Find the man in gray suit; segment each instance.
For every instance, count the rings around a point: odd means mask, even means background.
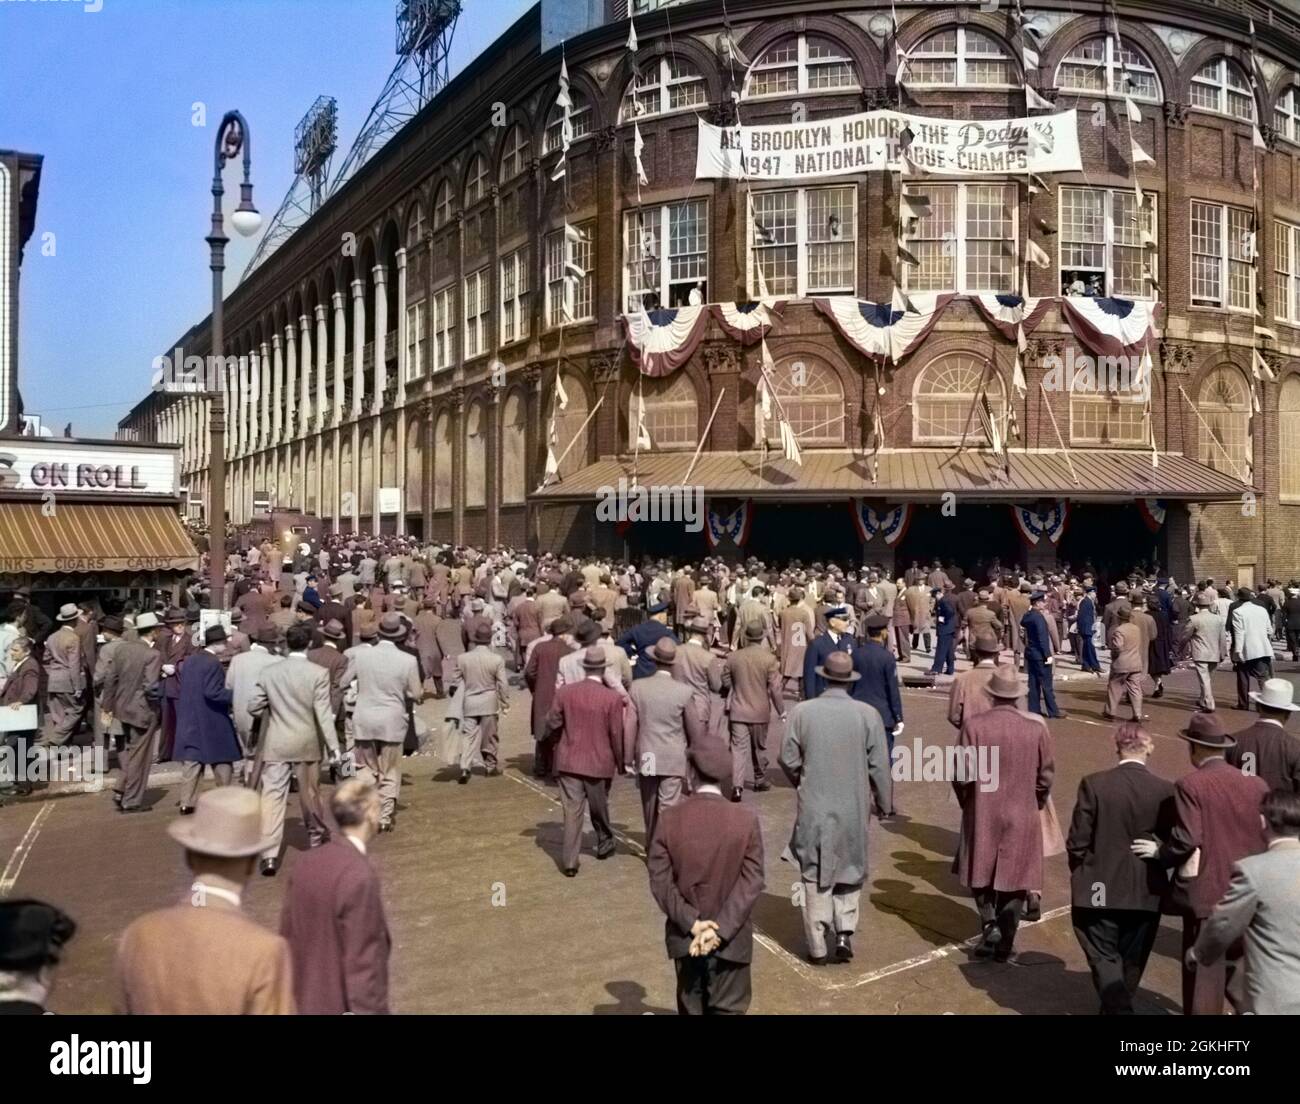
[[[248,651],[232,657],[226,673],[226,688],[232,691],[232,715],[245,759],[252,760],[258,743],[257,734],[259,721],[248,709],[262,672],[265,668],[279,659],[278,650],[279,635],[273,627],[266,625],[259,629],[254,635]],[[253,788],[260,788],[260,778],[249,778],[246,782]]]
[[[460,704],[461,720],[460,775],[458,780],[462,785],[469,782],[473,760],[481,754],[487,776],[495,776],[501,773],[497,758],[498,734],[498,716],[508,712],[508,687],[504,659],[490,648],[492,637],[492,626],[485,621],[475,624],[471,635],[472,649],[457,657],[453,687],[464,695]]]
[[[420,701],[423,691],[417,656],[399,649],[397,645],[406,636],[406,627],[399,615],[390,612],[380,619],[377,630],[379,640],[373,647],[348,649],[349,664],[338,684],[343,691],[355,680],[358,691],[352,720],[359,776],[377,786],[382,800],[380,832],[394,831],[395,811],[401,783],[401,755],[408,724],[408,703]],[[328,673],[319,668],[325,676],[328,695]]]
[[[1183,636],[1188,644],[1188,654],[1194,665],[1199,685],[1197,708],[1203,712],[1213,712],[1215,708],[1211,676],[1220,662],[1225,659],[1222,648],[1225,627],[1223,618],[1218,615],[1213,597],[1204,592],[1196,596],[1197,611],[1188,621]]]
[[[137,640],[120,641],[111,649],[105,648],[101,654],[109,653],[109,663],[104,675],[101,703],[106,730],[115,722],[121,725],[125,741],[122,755],[123,775],[113,798],[123,813],[145,811],[142,802],[155,752],[156,735],[160,726],[162,656],[156,646],[158,620],[156,614],[145,612],[136,618]]]
[[[653,839],[660,811],[681,801],[686,796],[687,752],[703,735],[704,723],[693,705],[694,691],[690,685],[674,680],[672,669],[678,659],[678,645],[669,637],[661,637],[651,648],[649,654],[656,667],[655,675],[635,680],[629,692],[632,708],[625,747],[633,756],[626,769],[637,774],[645,822],[647,848]]]
[[[291,626],[286,634],[287,657],[265,665],[257,678],[247,710],[253,717],[268,716],[257,748],[262,798],[262,835],[267,844],[262,852],[260,868],[264,877],[277,874],[291,776],[297,778],[302,818],[312,848],[328,841],[329,831],[320,799],[319,772],[323,744],[334,764],[339,760],[339,749],[331,706],[329,672],[306,658],[313,634],[309,625],[301,623]]]
[[[1258,1014],[1300,1015],[1300,795],[1277,789],[1264,798],[1259,812],[1268,840],[1267,851],[1240,859],[1234,866],[1230,885],[1211,916],[1203,923],[1195,945],[1187,952],[1187,967],[1211,966],[1235,944],[1245,939],[1245,1002],[1240,1011]]]
[[[44,664],[47,681],[47,704],[52,729],[43,742],[55,746],[62,746],[70,741],[79,724],[86,681],[86,672],[80,638],[72,626],[78,620],[79,612],[75,604],[69,603],[62,606],[57,617],[61,627],[46,639],[44,649]]]

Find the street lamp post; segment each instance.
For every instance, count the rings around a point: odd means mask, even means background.
[[[221,381],[225,373],[223,331],[223,275],[225,266],[224,251],[228,239],[224,233],[222,172],[225,162],[243,154],[243,165],[240,204],[232,216],[232,224],[241,235],[250,236],[260,227],[261,218],[252,201],[251,166],[251,140],[245,119],[239,111],[230,111],[223,116],[214,144],[213,207],[211,229],[206,239],[210,247],[210,267],[212,276],[211,355],[214,372],[205,373],[205,385],[210,403],[208,489],[209,565],[209,602],[213,608],[224,609],[225,591],[225,434],[226,410]]]

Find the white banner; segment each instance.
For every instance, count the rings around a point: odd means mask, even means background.
[[[1032,173],[1082,171],[1075,109],[1053,114],[1006,120],[949,120],[882,110],[800,123],[721,127],[699,121],[696,176],[700,178],[790,180],[854,174],[870,171],[899,171],[904,144],[910,165],[923,172],[950,175],[1011,175]],[[910,144],[903,132],[910,131]]]
[[[7,438],[0,441],[0,490],[35,491],[173,496],[178,494],[177,447],[152,448],[108,443],[83,443],[63,438]]]

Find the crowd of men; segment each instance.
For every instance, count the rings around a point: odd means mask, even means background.
[[[143,812],[150,768],[159,760],[181,764],[180,817],[168,830],[184,848],[196,881],[180,915],[147,915],[129,929],[118,954],[124,1011],[385,1011],[388,930],[366,843],[396,828],[403,759],[426,735],[413,707],[427,697],[445,699],[459,783],[501,774],[498,727],[519,682],[528,688],[535,775],[556,785],[564,816],[559,872],[577,877],[589,818],[599,861],[617,851],[607,803],[615,777],[634,775],[643,813],[650,890],[663,911],[681,1012],[745,1012],[751,1000],[752,910],[764,886],[763,840],[752,796],[772,788],[771,751],[799,801],[784,858],[798,869],[807,961],[818,966],[851,962],[867,868],[869,820],[896,818],[894,744],[903,731],[902,677],[947,686],[950,732],[926,734],[947,747],[962,826],[952,871],[972,894],[982,926],[971,953],[998,964],[1012,959],[1019,925],[1040,915],[1044,859],[1068,854],[1074,924],[1105,1012],[1129,1012],[1163,912],[1183,917],[1184,1012],[1300,1011],[1300,745],[1284,726],[1295,707],[1291,681],[1273,676],[1275,642],[1298,657],[1300,583],[1253,589],[1177,582],[1155,571],[1104,582],[1087,568],[1052,573],[979,563],[971,575],[937,560],[899,572],[816,563],[630,562],[425,544],[394,537],[332,536],[287,552],[265,541],[232,553],[226,571],[230,621],[197,628],[204,597],[196,583],[175,605],[107,612],[90,604],[64,606],[52,623],[20,593],[0,616],[0,706],[45,703],[42,743],[67,743],[84,726],[117,746],[122,770],[113,796],[123,814]],[[1082,672],[1105,680],[1118,764],[1082,782],[1066,832],[1053,806],[1055,667],[1068,655]],[[1163,696],[1165,675],[1184,663],[1198,673],[1198,708],[1181,731],[1195,769],[1173,784],[1152,774],[1144,701]],[[288,796],[296,788],[311,852],[292,867],[281,936],[252,932],[237,906],[247,876],[279,872]],[[1210,674],[1225,662],[1236,671],[1238,709],[1255,711],[1254,724],[1230,735],[1214,700]],[[214,965],[212,981],[171,967],[242,932],[247,961]],[[346,946],[328,921],[342,894],[359,919]],[[55,911],[46,916],[52,955],[72,922]],[[996,759],[998,785],[982,785],[975,764]],[[784,722],[780,748],[769,748],[769,726]],[[340,784],[324,799],[321,774]],[[209,768],[217,788],[199,793]]]

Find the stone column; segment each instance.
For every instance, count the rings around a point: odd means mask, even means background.
[[[399,248],[395,255],[397,271],[396,311],[397,331],[397,370],[396,393],[397,420],[396,427],[395,483],[400,489],[396,527],[399,534],[406,531],[406,444],[405,387],[410,367],[408,363],[408,348],[409,336],[407,310],[407,254],[405,248]]]
[[[373,345],[374,363],[374,392],[370,411],[377,416],[382,410],[387,382],[386,353],[387,323],[387,307],[386,268],[381,264],[376,264],[372,271],[375,285],[374,308],[375,312]]]
[[[283,439],[284,379],[284,366],[281,335],[277,333],[271,337],[273,370],[272,379],[271,434],[269,444],[278,445]]]
[[[343,397],[346,386],[345,376],[346,328],[345,298],[341,292],[335,292],[332,296],[334,334],[334,387],[331,414],[331,422],[335,427],[343,420]]]
[[[352,372],[352,390],[351,417],[355,419],[359,418],[363,409],[364,389],[364,325],[365,319],[364,282],[360,279],[354,279],[352,283],[353,311]]]
[[[328,341],[326,308],[321,304],[317,304],[314,311],[316,333],[315,340],[315,429],[317,433],[323,431],[327,423],[326,400],[326,384]]]
[[[292,442],[297,435],[298,354],[297,349],[297,325],[291,321],[285,326],[285,377],[284,408],[281,443]]]
[[[264,341],[261,345],[261,353],[259,362],[260,370],[261,399],[260,408],[260,424],[258,434],[258,449],[264,449],[271,443],[271,418],[273,367],[269,344]]]
[[[312,336],[312,319],[304,313],[299,320],[300,377],[298,434],[304,438],[312,431],[312,377],[313,359]]]

